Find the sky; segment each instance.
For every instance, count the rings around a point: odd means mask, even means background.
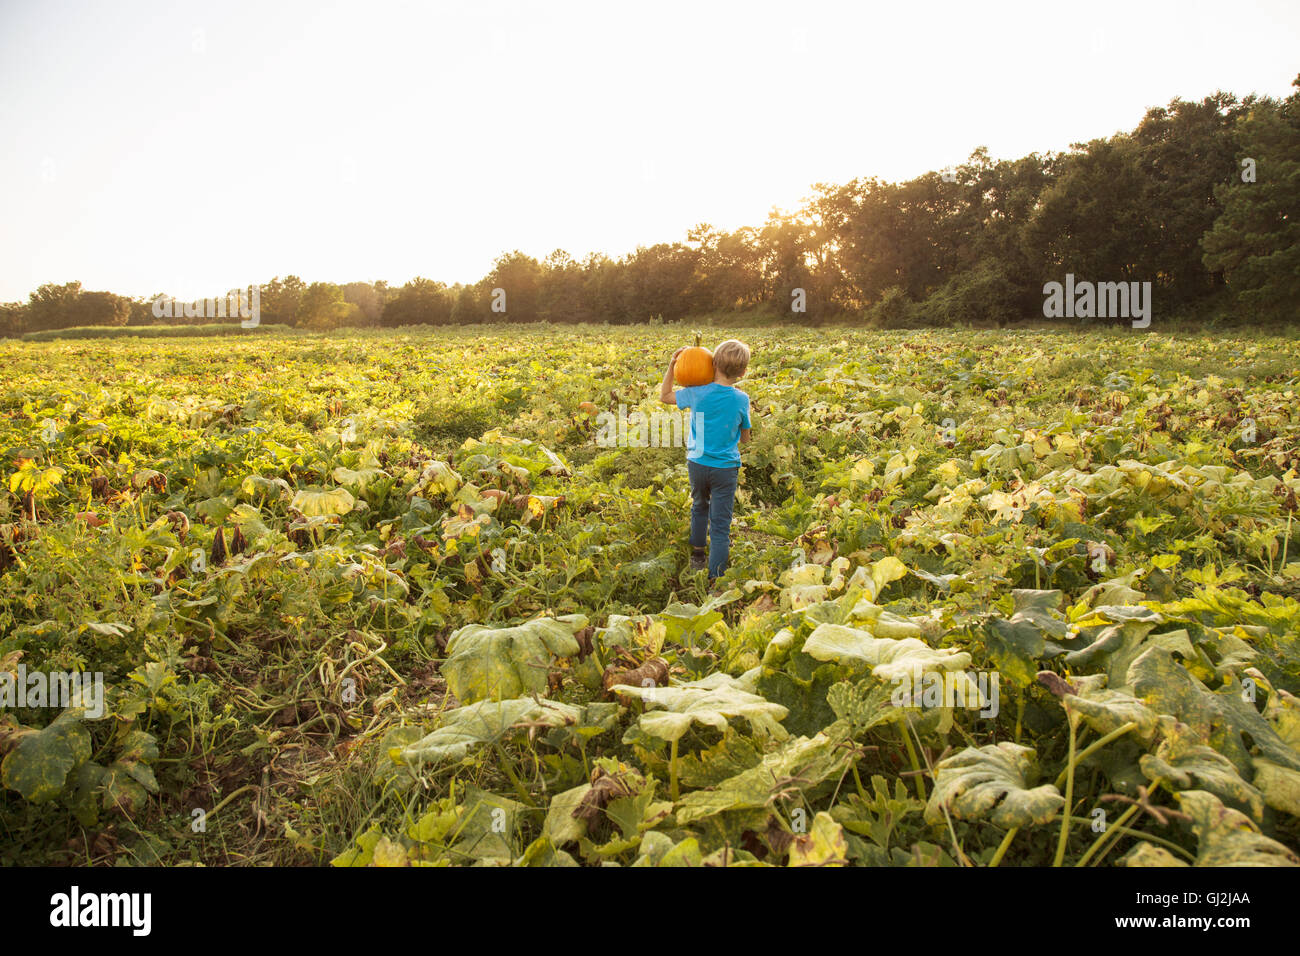
[[[1147,108],[1224,91],[1285,97],[1300,67],[1300,4],[1296,0],[1031,2],[672,2],[291,2],[228,0],[220,3],[0,0],[0,301],[22,301],[42,283],[78,280],[88,289],[192,299],[290,274],[311,281],[477,281],[505,251],[626,254],[640,245],[678,241],[698,222],[728,229],[761,224],[772,208],[795,209],[814,185],[874,176],[895,182],[961,162],[981,144],[997,159],[1049,151],[1134,128]]]

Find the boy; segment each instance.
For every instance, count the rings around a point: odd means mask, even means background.
[[[726,570],[729,558],[730,528],[741,460],[738,445],[751,439],[750,398],[733,385],[745,375],[751,354],[749,347],[735,338],[718,344],[713,356],[715,375],[712,383],[673,391],[675,364],[684,347],[673,353],[661,385],[659,400],[689,412],[691,440],[687,459],[693,501],[690,535],[692,572],[705,568],[705,542],[708,538],[707,570],[710,584]]]

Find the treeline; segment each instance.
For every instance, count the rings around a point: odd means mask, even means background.
[[[1072,275],[1091,282],[1152,282],[1156,315],[1193,314],[1210,306],[1246,318],[1291,319],[1300,293],[1300,77],[1286,100],[1216,94],[1197,102],[1179,100],[1149,111],[1133,131],[1073,146],[1068,152],[994,161],[982,147],[957,167],[896,184],[863,178],[843,185],[815,185],[812,196],[794,213],[773,212],[764,224],[728,232],[701,223],[680,242],[654,244],[617,259],[595,253],[580,261],[559,249],[541,261],[517,251],[499,257],[490,273],[473,285],[452,285],[418,277],[400,287],[368,282],[306,284],[292,275],[261,286],[261,322],[313,329],[360,325],[471,324],[496,320],[631,323],[735,312],[896,326],[1004,322],[1042,316],[1044,283]],[[68,284],[41,286],[26,303],[0,307],[0,329],[13,332],[74,326],[205,323],[210,317],[158,319],[149,300],[133,300]]]

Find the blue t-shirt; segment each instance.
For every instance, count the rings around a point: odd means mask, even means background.
[[[731,386],[710,383],[705,385],[678,389],[674,394],[678,408],[688,413],[687,459],[704,465],[723,468],[737,468],[742,464],[738,446],[740,431],[752,427],[749,414],[750,400],[746,394]]]

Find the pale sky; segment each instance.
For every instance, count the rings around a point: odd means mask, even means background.
[[[1285,97],[1300,66],[1300,4],[1296,0],[1033,2],[709,2],[390,2],[325,3],[230,0],[221,3],[0,0],[0,301],[24,300],[40,283],[80,280],[85,288],[138,296],[167,292],[190,299],[292,273],[306,280],[475,281],[499,254],[517,248],[541,258],[556,248],[624,254],[640,244],[682,240],[692,224],[759,225],[771,207],[794,208],[814,184],[871,176],[898,181],[961,161],[982,144],[997,158],[1014,158],[1133,128],[1148,107],[1223,90]]]

